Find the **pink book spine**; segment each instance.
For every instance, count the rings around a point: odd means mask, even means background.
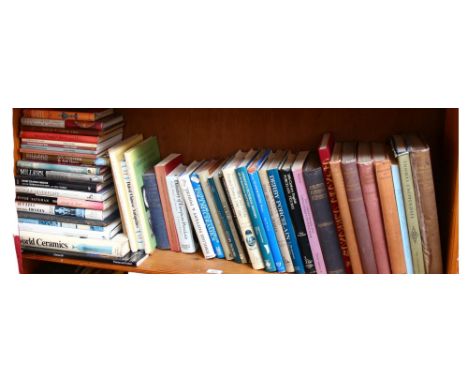
[[[103,210],[103,204],[102,202],[90,201],[73,199],[73,198],[60,197],[58,198],[57,199],[57,205],[60,206],[76,208],[90,209],[95,210]]]
[[[293,170],[293,175],[296,186],[299,202],[301,208],[302,214],[306,228],[307,234],[315,265],[316,271],[319,274],[326,274],[327,272],[324,260],[319,241],[313,216],[311,209],[302,171],[302,170]]]

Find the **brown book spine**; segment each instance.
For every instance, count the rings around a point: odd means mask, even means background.
[[[342,163],[342,169],[347,197],[354,227],[360,255],[362,267],[364,272],[373,274],[378,273],[374,253],[369,225],[364,203],[356,161],[350,162]]]
[[[404,255],[404,251],[397,206],[393,183],[390,160],[387,159],[382,161],[376,161],[375,166],[376,178],[378,187],[387,242],[388,251],[392,273],[396,273],[403,274],[407,272]]]

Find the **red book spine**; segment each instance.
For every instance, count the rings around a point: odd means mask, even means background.
[[[65,128],[74,128],[89,129],[102,130],[105,124],[101,121],[80,121],[68,119],[66,120],[65,121]]]
[[[21,244],[19,235],[14,235],[14,239],[15,249],[17,257],[19,272],[21,274],[25,273],[24,272],[22,255]]]
[[[30,131],[21,131],[20,136],[22,138],[35,139],[46,140],[65,141],[72,142],[93,143],[97,144],[99,141],[99,137],[97,136],[74,135],[70,134],[61,134],[40,132]]]
[[[66,120],[72,119],[77,120],[88,121],[92,121],[96,120],[96,113],[92,112],[74,111],[48,110],[34,109],[23,109],[23,116],[25,117],[43,119]]]

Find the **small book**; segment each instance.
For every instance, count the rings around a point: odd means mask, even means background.
[[[113,114],[114,110],[110,108],[106,109],[103,108],[99,109],[76,109],[72,110],[58,109],[23,109],[23,117],[43,119],[66,120],[93,121],[96,121]]]

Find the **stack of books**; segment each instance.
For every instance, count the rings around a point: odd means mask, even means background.
[[[144,257],[143,253],[130,254],[127,236],[123,234],[107,150],[122,141],[124,121],[122,116],[114,113],[113,109],[67,110],[25,109],[21,118],[20,147],[21,159],[17,162],[16,187],[16,205],[18,213],[22,249],[42,252],[56,256],[89,259],[120,264],[136,265]]]

